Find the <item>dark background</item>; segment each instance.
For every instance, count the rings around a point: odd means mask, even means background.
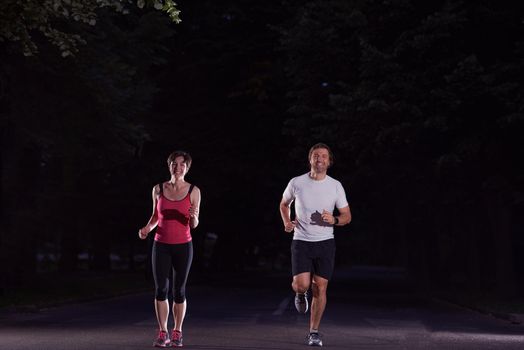
[[[193,165],[185,179],[202,189],[201,224],[193,233],[195,248],[194,274],[289,270],[289,235],[283,231],[278,205],[289,178],[308,171],[307,152],[312,144],[323,141],[332,147],[336,163],[328,173],[343,183],[354,215],[351,225],[336,229],[337,265],[378,265],[404,268],[416,286],[422,289],[445,288],[486,292],[505,297],[523,294],[524,140],[524,60],[524,5],[505,1],[263,1],[190,1],[179,1],[181,24],[172,23],[164,12],[130,6],[127,16],[107,8],[96,10],[97,22],[94,26],[58,17],[52,23],[66,34],[78,34],[84,40],[71,55],[36,30],[29,30],[39,52],[25,57],[20,40],[9,40],[10,26],[30,26],[19,21],[21,8],[7,0],[2,11],[0,56],[1,177],[0,294],[5,295],[41,274],[147,270],[151,240],[139,241],[137,233],[151,215],[151,188],[169,177],[166,160],[171,151],[182,148],[193,155]]]

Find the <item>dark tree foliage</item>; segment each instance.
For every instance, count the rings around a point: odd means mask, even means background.
[[[94,27],[98,20],[98,9],[109,9],[118,14],[127,15],[135,8],[135,3],[138,8],[152,8],[163,11],[173,22],[180,23],[180,11],[172,0],[85,0],[81,1],[61,0],[5,0],[0,3],[0,40],[10,51],[27,56],[32,56],[38,54],[40,45],[35,37],[43,39],[57,48],[63,57],[73,56],[78,51],[80,46],[87,43],[86,38],[82,36],[82,32],[74,29],[70,24],[75,23],[80,23]]]
[[[77,258],[79,253],[87,252],[91,269],[109,269],[109,252],[130,249],[131,235],[138,223],[125,219],[143,208],[137,202],[135,189],[127,184],[136,176],[132,171],[143,144],[149,137],[143,125],[144,115],[149,111],[156,88],[154,81],[147,77],[153,67],[164,64],[168,51],[164,41],[174,33],[167,17],[155,12],[141,12],[137,9],[124,16],[109,10],[98,10],[96,27],[73,22],[61,24],[63,28],[79,33],[89,43],[73,57],[63,58],[59,50],[44,40],[38,41],[39,55],[28,57],[4,51],[1,70],[2,102],[2,229],[0,239],[3,286],[10,286],[36,272],[36,256],[52,256],[59,259],[59,268],[64,271],[79,269]]]
[[[285,133],[299,140],[301,148],[316,139],[332,144],[344,162],[336,165],[348,184],[355,214],[355,254],[371,263],[399,264],[408,267],[414,276],[426,286],[442,283],[514,294],[516,290],[516,270],[514,246],[522,245],[522,239],[511,236],[521,205],[524,180],[522,171],[524,122],[522,92],[523,5],[491,1],[476,2],[446,1],[417,2],[405,1],[335,1],[297,2],[294,21],[282,29],[282,48],[288,55],[289,109]]]

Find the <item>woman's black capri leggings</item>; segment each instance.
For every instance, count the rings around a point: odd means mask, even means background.
[[[162,302],[168,298],[170,275],[174,270],[173,296],[175,303],[183,303],[185,300],[185,289],[187,280],[193,257],[193,246],[191,241],[187,243],[179,244],[168,244],[154,241],[152,252],[152,259],[153,275],[155,283],[155,299]]]

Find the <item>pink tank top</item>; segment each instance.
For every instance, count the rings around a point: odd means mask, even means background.
[[[189,242],[192,240],[189,223],[190,219],[189,213],[189,209],[191,205],[190,196],[193,186],[191,184],[188,194],[182,199],[177,201],[168,199],[163,195],[162,184],[160,184],[160,193],[156,208],[158,215],[158,224],[155,237],[155,241],[170,244],[181,244]]]

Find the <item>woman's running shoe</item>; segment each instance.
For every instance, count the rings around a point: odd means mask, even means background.
[[[160,330],[158,334],[157,339],[154,341],[153,346],[162,348],[169,347],[171,346],[171,342],[169,338],[168,334],[166,331]]]
[[[182,332],[177,330],[173,330],[172,332],[171,343],[173,347],[182,347],[183,345],[183,341]]]

